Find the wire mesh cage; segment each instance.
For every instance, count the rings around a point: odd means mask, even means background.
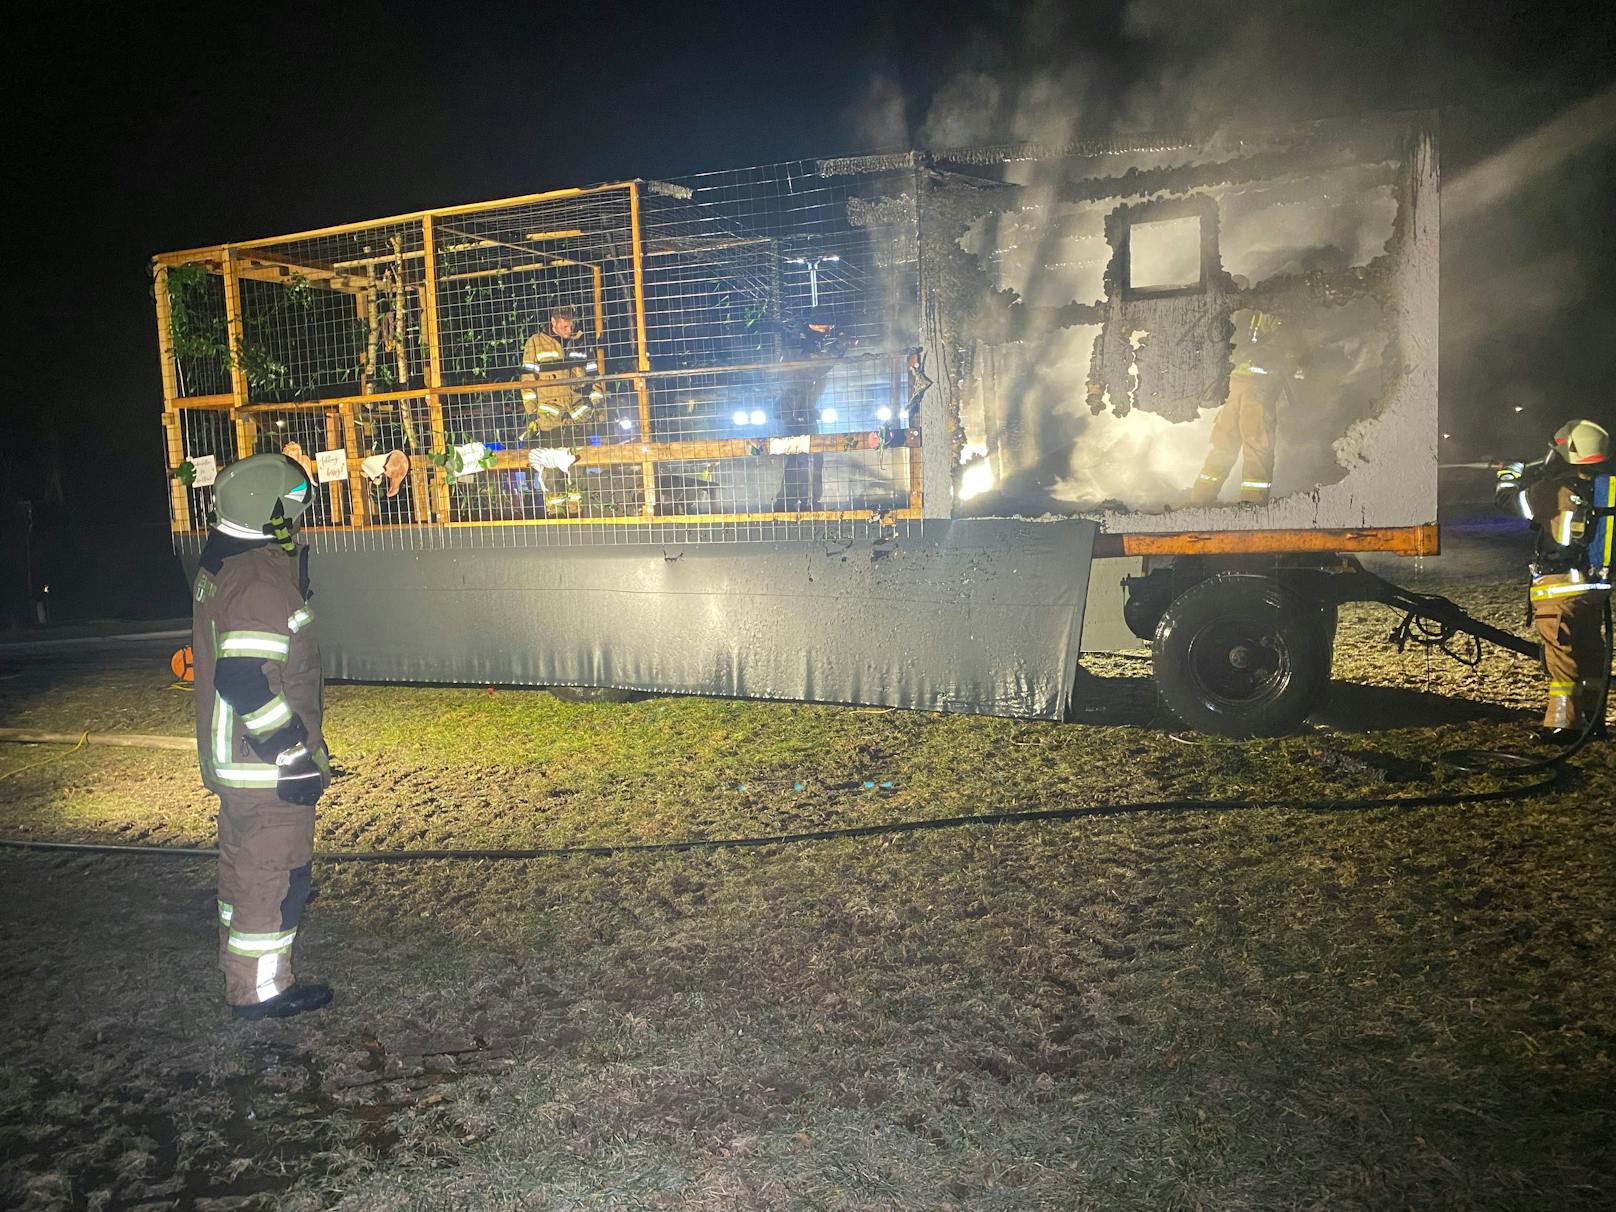
[[[178,536],[205,531],[213,474],[234,459],[277,450],[304,464],[321,490],[307,526],[319,546],[428,542],[439,527],[499,527],[502,542],[537,543],[779,538],[868,530],[891,534],[922,516],[916,342],[917,272],[880,251],[890,243],[856,208],[856,179],[805,162],[666,182],[631,180],[157,257],[155,265],[173,528]]]

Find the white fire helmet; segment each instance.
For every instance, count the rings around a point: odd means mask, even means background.
[[[1556,431],[1551,450],[1567,463],[1580,466],[1607,463],[1610,452],[1610,435],[1604,427],[1589,419],[1581,418],[1569,422]]]
[[[273,536],[271,524],[277,513],[288,523],[296,523],[311,503],[312,492],[307,472],[285,455],[265,453],[240,460],[219,473],[214,485],[215,527],[224,533],[238,538],[253,539]]]

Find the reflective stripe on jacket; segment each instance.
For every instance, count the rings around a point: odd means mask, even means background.
[[[217,794],[227,789],[275,788],[278,768],[261,760],[247,744],[247,736],[266,737],[297,715],[308,729],[310,750],[323,766],[325,759],[322,730],[322,678],[318,646],[312,628],[315,612],[298,591],[297,561],[272,542],[225,558],[216,576],[200,568],[193,586],[193,646],[199,763],[204,785]],[[273,696],[267,702],[240,714],[216,691],[216,663],[225,657],[259,661]]]

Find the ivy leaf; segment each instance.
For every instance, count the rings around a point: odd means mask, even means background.
[[[195,479],[196,471],[194,464],[189,460],[185,460],[171,471],[171,477],[179,481],[187,488],[191,487]]]

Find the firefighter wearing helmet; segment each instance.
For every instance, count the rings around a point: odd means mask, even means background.
[[[322,673],[307,599],[306,550],[292,535],[314,492],[305,471],[285,456],[261,453],[237,462],[220,473],[214,485],[215,515],[193,588],[193,640],[199,760],[204,785],[219,797],[219,952],[228,1002],[235,1017],[253,1020],[316,1010],[332,1001],[329,986],[295,982],[291,958],[310,887],[315,805],[330,780],[322,730]]]
[[[598,382],[591,384],[587,394],[579,392],[572,382],[598,370],[594,361],[581,351],[569,350],[568,344],[578,333],[578,312],[570,304],[550,309],[545,326],[528,338],[522,352],[522,379],[542,384],[521,389],[522,406],[528,418],[525,436],[549,432],[562,426],[586,421],[593,409],[605,400],[605,388]]]
[[[1549,696],[1540,736],[1547,741],[1567,744],[1580,736],[1585,724],[1596,737],[1604,738],[1605,647],[1601,637],[1601,618],[1609,596],[1616,509],[1616,482],[1611,475],[1610,433],[1590,419],[1571,420],[1556,432],[1547,457],[1533,464],[1510,463],[1498,471],[1497,497],[1500,505],[1529,519],[1537,539],[1531,570],[1530,603],[1532,622],[1541,642],[1549,679]]]

